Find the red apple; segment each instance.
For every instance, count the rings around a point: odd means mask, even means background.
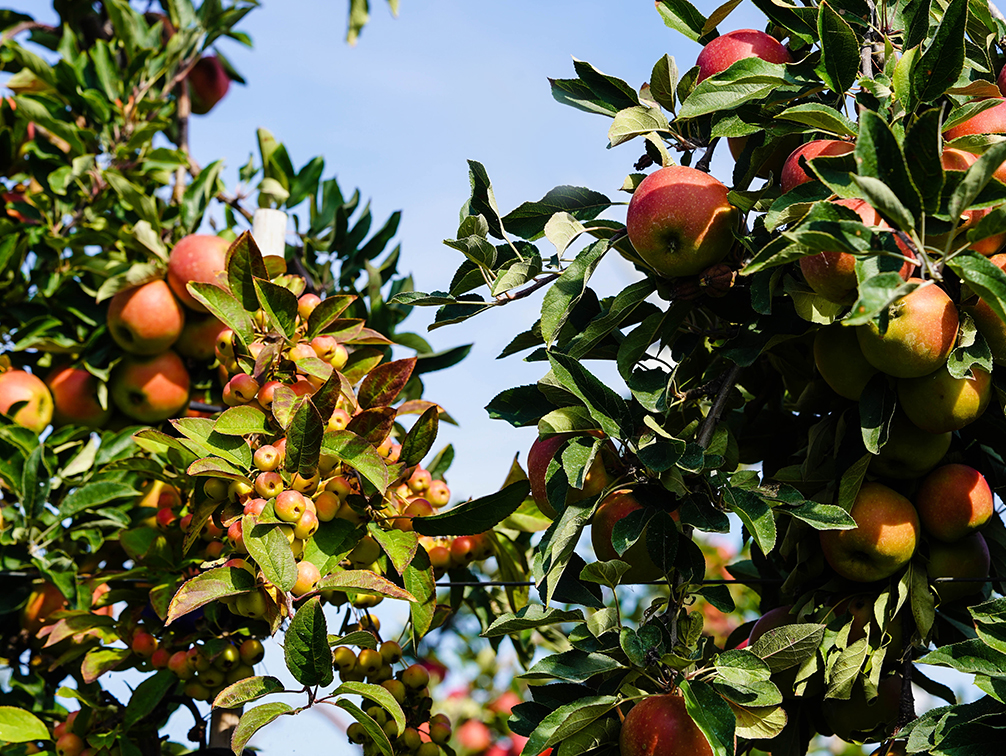
[[[698,82],[725,70],[738,60],[751,57],[757,57],[772,63],[784,64],[792,62],[792,58],[788,50],[777,40],[764,32],[751,29],[740,29],[723,34],[709,42],[698,55],[696,64],[699,68]]]
[[[230,245],[228,241],[220,237],[209,235],[194,234],[185,237],[176,244],[169,256],[167,280],[173,292],[186,307],[201,312],[206,312],[205,308],[190,295],[186,288],[188,282],[219,283],[218,277],[225,269],[227,251]]]
[[[121,348],[132,354],[145,355],[159,354],[173,345],[181,333],[185,318],[183,309],[173,295],[171,289],[165,281],[160,279],[117,293],[111,300],[107,313],[107,326],[112,337]]]
[[[565,441],[570,438],[571,434],[560,434],[552,437],[536,439],[528,453],[527,470],[532,496],[540,511],[552,520],[556,517],[557,513],[548,501],[545,482],[549,464]],[[580,501],[588,497],[598,495],[611,481],[604,464],[602,449],[595,457],[585,476],[583,489],[568,488],[566,503]],[[430,502],[437,506],[443,506],[435,502],[431,497]],[[440,493],[438,500],[444,500],[444,494]],[[438,481],[432,481],[430,490]],[[448,490],[445,495],[448,500],[450,495]]]
[[[212,315],[201,317],[190,315],[186,320],[185,324],[174,346],[175,350],[183,357],[188,357],[201,362],[209,362],[215,355],[218,338],[223,332],[228,330],[225,325]]]
[[[941,162],[945,171],[966,171],[977,161],[978,156],[968,152],[952,148],[945,148],[941,156]],[[1006,242],[1006,233],[1001,233],[981,240],[970,245],[971,249],[983,255],[990,256],[998,252]],[[955,236],[963,237],[967,230],[977,224],[993,208],[966,210],[963,214],[962,221],[953,232]],[[945,247],[947,240],[947,233],[927,238],[927,244],[941,249]],[[994,174],[996,178],[1003,180],[1006,163]]]
[[[189,402],[189,376],[181,359],[171,350],[151,357],[125,356],[112,372],[108,390],[114,403],[126,416],[144,423],[155,423],[179,415]]]
[[[219,59],[215,56],[202,57],[193,67],[188,74],[189,91],[191,102],[191,110],[193,114],[201,115],[207,113],[227,94],[230,84],[230,79]]]
[[[71,424],[94,428],[104,427],[112,413],[111,408],[103,409],[98,400],[98,379],[85,369],[66,366],[54,367],[46,377],[45,382],[51,393],[54,405],[53,423],[58,426]]]
[[[977,134],[995,134],[1006,133],[1006,99],[1000,98],[993,98],[998,100],[998,104],[975,115],[963,122],[945,131],[943,136],[948,141],[955,139],[962,136]]]
[[[626,224],[629,238],[636,252],[658,275],[669,278],[694,275],[723,259],[732,250],[739,214],[727,199],[729,188],[707,173],[689,167],[669,166],[658,170],[646,177],[637,187],[629,203]]]
[[[806,256],[800,259],[800,267],[806,281],[813,290],[830,301],[837,303],[849,304],[855,301],[858,288],[858,282],[855,271],[856,256],[842,251],[826,251],[814,255]],[[863,200],[857,199],[841,199],[833,203],[849,208],[858,214],[865,225],[889,228],[875,209]],[[901,267],[899,274],[906,280],[914,264],[906,261]],[[908,255],[909,250],[899,243],[903,253]]]
[[[857,335],[864,355],[869,362],[883,372],[901,378],[912,378],[927,375],[945,364],[956,339],[959,323],[957,310],[953,302],[943,290],[929,282],[914,278],[908,280],[922,285],[890,305],[887,332],[881,335],[874,321],[857,328]]]
[[[491,733],[484,723],[470,719],[460,725],[455,732],[458,743],[466,752],[476,753],[487,750],[492,743]]]
[[[994,361],[998,364],[1006,364],[1006,324],[989,306],[984,299],[978,299],[977,303],[966,308],[973,317],[978,328],[991,350]],[[998,254],[990,258],[990,262],[1006,272],[1006,254]]]
[[[13,422],[38,434],[49,425],[53,415],[53,398],[45,384],[39,377],[25,371],[14,369],[0,374],[0,413],[8,415]],[[10,411],[14,405],[20,405],[11,416]]]
[[[915,503],[922,526],[930,536],[945,542],[954,542],[980,529],[992,516],[994,509],[993,497],[989,486],[982,474],[969,466],[955,463],[942,466],[933,471],[923,480],[915,497]]]
[[[914,553],[919,535],[919,520],[915,509],[909,500],[895,491],[879,483],[869,482],[863,484],[849,512],[858,525],[852,530],[821,531],[819,535],[821,546],[826,560],[839,575],[855,582],[872,582],[892,575],[909,561]]]
[[[820,156],[840,156],[854,151],[855,147],[853,143],[836,140],[814,140],[800,146],[789,155],[782,168],[780,177],[781,185],[783,192],[787,192],[804,183],[817,180],[816,176],[806,171],[800,161],[809,161]]]
[[[611,492],[601,503],[591,520],[591,539],[595,554],[599,560],[606,561],[618,559],[630,564],[630,568],[622,577],[623,582],[628,583],[646,582],[659,579],[663,576],[663,572],[652,560],[647,549],[645,534],[641,537],[622,555],[618,555],[612,543],[612,532],[616,523],[633,512],[644,508],[628,489]]]
[[[638,701],[624,718],[619,737],[620,756],[712,756],[713,752],[706,737],[688,714],[682,697],[674,695],[653,695]]]

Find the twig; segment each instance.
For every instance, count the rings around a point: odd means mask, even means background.
[[[188,79],[184,78],[178,83],[179,89],[177,102],[178,132],[177,144],[182,153],[188,158],[190,154],[189,145],[189,119],[191,112],[191,104]],[[175,174],[175,183],[173,191],[173,201],[181,204],[185,189],[185,177],[186,169],[180,165]]]
[[[206,748],[206,723],[202,715],[192,699],[187,696],[169,696],[164,699],[170,703],[177,703],[187,707],[195,720],[195,724],[188,734],[188,739],[192,742],[198,743],[201,750]]]
[[[223,412],[225,408],[220,406],[194,401],[189,402],[189,409],[200,412],[209,412],[214,413]]]
[[[727,399],[737,380],[741,369],[740,365],[734,364],[728,372],[719,389],[712,407],[703,422],[696,437],[696,441],[703,449],[707,448],[712,438],[717,423],[725,407]]]
[[[711,140],[707,149],[703,156],[695,165],[695,169],[708,173],[710,172],[711,161],[714,153],[715,148],[720,138],[716,137]]]
[[[6,30],[0,37],[0,43],[8,41],[21,32],[30,29],[40,29],[55,34],[58,32],[58,28],[53,26],[34,21],[26,21],[15,25]]]
[[[515,293],[505,293],[500,295],[496,300],[497,304],[502,304],[524,298],[554,281],[559,277],[559,273],[552,273],[538,279],[530,286]]]

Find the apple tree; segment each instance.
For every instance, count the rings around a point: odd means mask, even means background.
[[[451,721],[433,710],[422,639],[461,606],[437,601],[435,580],[447,570],[472,575],[497,551],[525,567],[530,543],[523,530],[489,534],[499,508],[522,503],[529,485],[518,479],[503,493],[440,513],[452,497],[444,478],[454,456],[451,447],[435,448],[439,422],[454,422],[444,407],[423,397],[423,375],[463,360],[468,346],[435,352],[423,337],[401,326],[412,307],[389,301],[413,286],[398,269],[397,212],[374,231],[371,213],[326,174],[321,156],[297,168],[283,144],[264,128],[257,133],[259,153],[240,169],[237,189],[225,186],[222,160],[200,167],[189,156],[188,119],[209,113],[239,76],[216,45],[225,39],[251,44],[239,23],[256,3],[170,0],[142,12],[124,0],[56,5],[61,23],[53,27],[20,13],[0,11],[0,60],[11,95],[0,100],[4,214],[0,219],[0,317],[4,348],[0,378],[0,479],[4,592],[0,612],[4,681],[0,690],[0,744],[5,754],[55,753],[59,756],[146,756],[194,752],[162,732],[177,709],[192,714],[191,743],[242,752],[251,735],[270,721],[314,705],[337,706],[356,720],[346,735],[375,753],[450,753]],[[240,713],[243,706],[285,689],[279,678],[255,674],[265,639],[282,632],[286,664],[304,706],[268,701]],[[382,629],[374,607],[387,598],[408,603],[408,626]]]
[[[983,0],[811,0],[798,4],[751,0],[766,18],[762,29],[730,30],[736,0],[715,9],[683,0],[657,0],[655,21],[704,46],[695,64],[664,54],[648,72],[623,72],[641,88],[576,60],[573,77],[550,80],[555,100],[609,120],[609,144],[626,152],[628,209],[607,190],[563,185],[506,213],[498,206],[486,166],[470,161],[471,192],[451,246],[464,258],[443,290],[399,293],[393,303],[437,307],[434,328],[473,318],[498,319],[508,302],[541,293],[540,318],[520,325],[501,356],[542,363],[542,378],[492,397],[489,414],[518,427],[537,426],[539,438],[526,457],[533,500],[517,511],[550,519],[529,566],[536,593],[518,609],[483,618],[482,636],[525,650],[539,644],[549,649],[529,659],[530,700],[514,707],[510,725],[534,754],[805,754],[825,735],[880,746],[876,753],[998,753],[1004,719],[1006,533],[992,494],[1005,486],[1002,363],[1006,356],[1006,74],[1006,22],[997,8]],[[747,585],[763,616],[718,640],[693,605],[698,599],[730,614],[737,605],[725,582]],[[750,556],[727,565],[732,582],[709,574],[698,538],[738,528]],[[591,288],[617,254],[633,263],[638,280],[609,297]],[[964,703],[930,675],[936,665],[973,676],[976,695]],[[733,154],[732,172],[711,176],[714,150]],[[947,702],[927,712],[916,709],[916,689]],[[598,562],[584,560],[587,533]],[[643,595],[626,584],[656,585]]]

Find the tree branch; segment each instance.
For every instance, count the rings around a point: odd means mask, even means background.
[[[742,366],[734,364],[726,374],[718,391],[712,407],[701,425],[696,437],[697,443],[704,449],[708,447],[720,417],[725,407],[726,401],[738,378]]]

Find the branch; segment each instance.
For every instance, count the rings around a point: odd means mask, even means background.
[[[697,442],[703,449],[707,448],[712,438],[717,423],[725,407],[726,401],[737,380],[741,369],[740,365],[734,364],[726,374],[716,396],[712,407],[701,425],[696,438]]]
[[[55,34],[60,30],[56,27],[34,21],[27,21],[15,25],[6,30],[0,37],[0,43],[8,41],[21,32],[30,29],[40,29]]]
[[[534,284],[513,294],[509,293],[505,293],[496,298],[496,304],[504,304],[508,302],[524,298],[554,281],[561,275],[557,273],[554,273],[535,280]]]
[[[190,155],[189,144],[189,118],[191,114],[191,104],[188,80],[183,78],[179,83],[179,90],[177,103],[178,131],[177,145],[187,159]],[[186,169],[181,165],[175,172],[175,183],[173,191],[173,201],[180,204],[183,198],[185,189],[185,177]]]
[[[694,165],[695,169],[708,173],[710,172],[710,167],[715,148],[719,141],[719,137],[714,137],[710,142],[708,147],[702,158]]]

